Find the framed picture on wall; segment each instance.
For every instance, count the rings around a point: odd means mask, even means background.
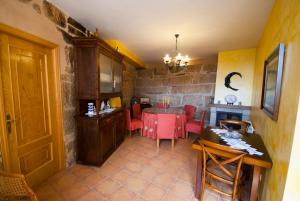
[[[264,74],[262,91],[261,108],[270,118],[276,121],[278,118],[279,107],[280,101],[281,88],[283,72],[284,49],[285,48],[283,43],[280,43],[267,59],[265,60],[264,65]]]

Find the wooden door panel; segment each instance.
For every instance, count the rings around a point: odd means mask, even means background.
[[[11,127],[11,133],[7,133],[7,138],[10,157],[10,171],[22,173],[27,177],[28,182],[33,185],[38,184],[59,170],[58,152],[58,131],[56,119],[57,115],[57,111],[55,106],[56,98],[56,93],[53,60],[53,54],[51,50],[39,45],[8,35],[0,33],[0,39],[3,46],[1,49],[1,76],[3,85],[4,111],[6,114],[10,114],[12,120]]]
[[[48,143],[50,144],[45,145],[34,150],[24,155],[20,156],[20,165],[21,171],[23,174],[27,174],[32,172],[43,165],[52,161],[53,160],[52,151],[52,143]]]
[[[46,83],[46,75],[44,66],[45,60],[43,56],[37,53],[18,49],[16,48],[10,48],[12,78],[17,81],[12,82],[15,114],[16,122],[18,147],[31,142],[49,134],[48,109],[48,103]]]

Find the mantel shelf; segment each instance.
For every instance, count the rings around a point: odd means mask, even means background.
[[[213,107],[220,108],[235,109],[247,110],[251,110],[251,106],[238,105],[234,105],[220,104],[210,104],[207,106],[211,108]]]

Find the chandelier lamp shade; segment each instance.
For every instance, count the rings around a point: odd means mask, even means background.
[[[185,68],[187,67],[190,60],[190,59],[188,55],[182,56],[178,49],[178,40],[179,34],[175,34],[176,44],[174,53],[171,58],[169,54],[166,54],[163,58],[163,60],[165,64],[170,70],[174,70],[179,71],[177,70]]]

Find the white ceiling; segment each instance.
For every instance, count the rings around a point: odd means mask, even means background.
[[[175,43],[174,33],[179,33],[179,48],[183,54],[187,54],[193,58],[203,58],[215,55],[220,51],[256,47],[264,26],[272,8],[274,0],[84,0],[52,0],[50,1],[91,30],[99,29],[100,36],[105,39],[116,39],[122,41],[129,49],[146,62],[160,61],[162,56],[174,49]]]

